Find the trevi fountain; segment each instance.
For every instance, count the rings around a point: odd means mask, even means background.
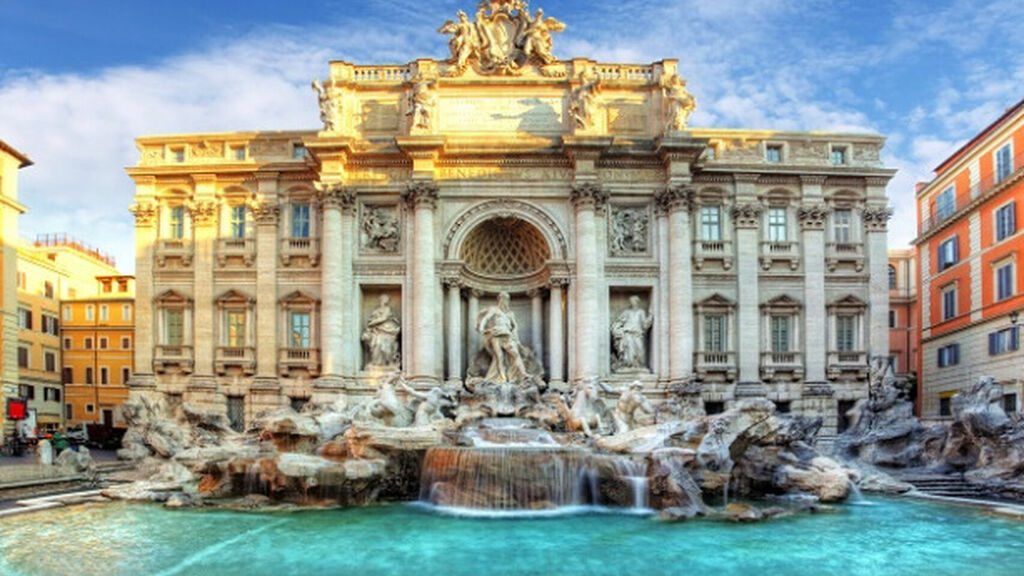
[[[421,73],[366,67],[361,76],[402,93],[414,176],[437,168],[433,141],[409,139],[442,123],[438,95],[467,78],[481,85],[522,81],[566,100],[555,117],[571,158],[551,164],[577,173],[571,188],[576,207],[573,242],[607,242],[607,258],[581,245],[566,251],[562,217],[509,200],[480,221],[508,225],[488,234],[525,234],[544,243],[540,266],[488,282],[470,265],[452,276],[449,332],[433,331],[434,262],[425,268],[410,254],[411,281],[396,285],[361,280],[365,311],[348,314],[352,293],[338,309],[323,286],[322,304],[302,294],[280,301],[292,319],[322,307],[320,380],[311,380],[308,325],[294,321],[278,365],[263,360],[263,346],[274,346],[275,330],[255,344],[258,361],[235,372],[231,359],[217,356],[216,375],[204,381],[200,317],[213,321],[199,298],[159,295],[139,282],[158,305],[196,307],[196,355],[183,361],[158,344],[154,375],[141,374],[123,411],[130,426],[119,455],[137,466],[101,492],[108,502],[60,508],[4,519],[0,526],[0,574],[449,574],[767,574],[1018,574],[1024,554],[1024,523],[985,511],[908,497],[907,470],[956,475],[997,499],[1024,499],[1024,426],[991,401],[992,381],[965,383],[951,424],[925,426],[914,418],[906,388],[879,358],[873,307],[886,304],[870,291],[846,296],[823,286],[825,270],[873,275],[888,218],[874,140],[862,141],[867,203],[859,209],[867,237],[855,259],[824,253],[758,252],[759,203],[794,202],[768,190],[787,179],[755,175],[744,136],[692,131],[686,125],[696,103],[670,65],[628,68],[556,60],[550,38],[565,25],[520,1],[483,1],[474,19],[462,12],[440,30],[450,37],[450,60],[414,62]],[[802,177],[804,204],[791,204],[805,243],[820,243],[829,212],[863,200],[823,198],[832,175]],[[362,249],[374,258],[403,251],[406,219],[382,202],[361,209]],[[728,240],[695,242],[672,226],[690,227],[690,209],[722,201],[721,186],[735,186]],[[619,166],[643,182],[656,165],[669,180],[650,218],[644,189],[630,189],[625,204],[612,202],[598,180]],[[313,154],[324,153],[350,123],[338,108],[356,106],[355,97],[338,100],[330,84],[315,82],[325,131],[309,134]],[[825,318],[837,312],[859,318],[863,355],[830,353]],[[408,189],[416,242],[428,242],[437,189],[416,181]],[[209,390],[252,376],[256,410],[233,415]],[[282,254],[286,266],[322,266],[324,275],[340,272],[328,253],[330,211],[324,217],[324,261]],[[805,352],[762,352],[769,325]],[[348,336],[358,342],[364,370],[330,354]],[[158,254],[157,266],[194,266],[198,280],[204,256],[198,251],[183,264]],[[311,386],[308,402],[280,402],[282,390]],[[614,91],[648,95],[609,112]],[[140,203],[134,209],[142,231],[153,213]],[[339,318],[361,318],[359,329],[341,328]],[[277,214],[260,209],[260,231]],[[604,161],[597,148],[623,146]],[[716,140],[716,156],[698,154]],[[387,118],[370,115],[372,121],[389,130]],[[462,288],[474,290],[468,311]],[[660,149],[644,148],[653,133]],[[353,268],[384,266],[370,259]],[[532,117],[531,130],[550,120]]]

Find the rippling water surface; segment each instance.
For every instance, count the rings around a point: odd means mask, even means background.
[[[833,513],[792,517],[748,526],[708,520],[667,525],[647,517],[590,512],[558,518],[461,518],[407,505],[360,509],[290,513],[234,513],[218,511],[170,511],[154,506],[115,504],[60,509],[0,520],[0,574],[6,576],[191,574],[195,575],[376,574],[444,574],[448,576],[491,574],[661,574],[856,575],[917,574],[1024,575],[1024,523],[992,517],[976,510],[903,500],[875,500],[874,505],[846,506]]]

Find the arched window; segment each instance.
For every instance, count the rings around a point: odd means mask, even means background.
[[[889,265],[888,270],[888,279],[889,289],[893,290],[897,289],[897,274],[896,269],[893,265]]]

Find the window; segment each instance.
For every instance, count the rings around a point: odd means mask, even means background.
[[[72,367],[63,367],[62,372],[62,382],[65,384],[71,384],[75,382],[73,378],[74,374]]]
[[[44,297],[50,299],[54,299],[54,285],[50,282],[44,282]]]
[[[109,342],[107,337],[100,337],[99,340],[99,349],[104,350],[108,349],[109,345]]]
[[[230,218],[229,222],[230,226],[230,237],[234,239],[242,239],[246,237],[246,215],[247,211],[245,205],[239,205],[230,207]]]
[[[290,315],[290,339],[292,348],[309,348],[311,340],[311,318],[309,312],[292,312]]]
[[[18,288],[23,290],[27,289],[27,276],[25,272],[17,272],[17,284]]]
[[[229,396],[227,399],[227,414],[230,427],[234,430],[238,432],[244,431],[245,403],[245,398],[241,396]]]
[[[106,385],[109,384],[109,369],[106,367],[100,367],[99,371],[100,381],[99,383],[102,385]]]
[[[54,316],[46,314],[41,314],[41,328],[44,333],[55,336],[59,336],[59,324],[58,319]]]
[[[71,338],[64,338],[63,342],[63,346],[65,350],[70,350],[72,347],[72,342],[73,342]]]
[[[895,310],[889,310],[889,328],[897,328],[897,314]]]
[[[84,349],[89,350],[93,349],[93,340],[91,337],[88,337],[84,338]]]
[[[777,401],[773,404],[775,404],[776,412],[782,414],[786,414],[791,413],[791,401]]]
[[[840,352],[853,352],[856,348],[856,331],[857,317],[850,315],[841,315],[836,317],[836,349]]]
[[[786,353],[790,351],[790,316],[772,316],[770,320],[770,328],[772,352],[779,353]]]
[[[297,160],[301,160],[306,158],[308,154],[307,150],[305,146],[301,144],[294,144],[292,148],[292,158]]]
[[[958,365],[960,361],[960,345],[955,343],[938,348],[937,353],[937,364],[939,368],[941,368]]]
[[[31,330],[33,327],[33,318],[32,311],[28,309],[22,308],[18,308],[19,328],[26,330]]]
[[[44,387],[44,401],[53,402],[61,402],[61,390],[57,388]]]
[[[1008,262],[997,267],[995,272],[996,280],[995,284],[996,292],[995,296],[997,301],[1005,300],[1013,295],[1015,291],[1014,272],[1014,266],[1013,262]]]
[[[130,369],[124,366],[121,371],[122,380],[121,381],[122,384],[126,385],[130,382],[131,373]]]
[[[708,145],[704,152],[704,159],[710,161],[714,161],[717,157],[717,150],[715,145]]]
[[[131,341],[130,337],[121,337],[121,349],[126,350],[130,349],[131,347]]]
[[[890,265],[888,268],[888,284],[890,290],[896,290],[898,286],[897,272],[894,266]]]
[[[952,415],[951,404],[951,397],[940,398],[939,405],[939,415],[942,416],[947,417]]]
[[[717,242],[722,240],[721,215],[721,208],[718,206],[703,206],[700,210],[701,240]]]
[[[86,412],[91,414],[92,413],[94,412],[95,408],[93,404],[86,404]]]
[[[291,218],[291,234],[293,238],[310,238],[310,205],[307,203],[298,203],[292,205]]]
[[[726,337],[726,316],[719,314],[709,315],[704,317],[705,327],[705,340],[704,347],[706,352],[722,353],[727,351],[728,347]]]
[[[112,289],[112,286],[110,280],[106,280],[102,281],[102,292],[105,293],[111,293]]]
[[[19,385],[19,397],[29,400],[35,400],[35,390],[34,386],[30,385]]]
[[[995,152],[996,182],[1001,182],[1012,174],[1013,169],[1011,145],[1008,143]]]
[[[957,316],[957,290],[955,285],[943,289],[942,294],[942,314],[943,320],[949,320]]]
[[[780,144],[767,144],[765,150],[765,160],[770,163],[781,163],[783,160],[783,155],[784,147]]]
[[[955,190],[955,186],[950,186],[937,195],[935,203],[935,214],[940,220],[944,220],[952,216],[956,209]]]
[[[994,356],[1004,354],[1019,349],[1019,334],[1015,327],[1000,330],[989,334],[989,355]]]
[[[232,146],[231,149],[231,153],[234,160],[240,161],[244,161],[246,158],[246,146]]]
[[[848,243],[852,242],[852,211],[848,209],[836,209],[833,215],[833,230],[834,242],[839,243]]]
[[[170,150],[171,160],[177,163],[183,163],[185,160],[185,150],[182,146],[178,148],[174,148]]]
[[[244,347],[246,344],[246,311],[242,310],[230,310],[225,312],[225,345],[232,348]]]
[[[130,321],[132,318],[132,308],[130,304],[123,304],[122,307],[121,316],[123,321]]]
[[[769,241],[774,242],[784,242],[788,241],[788,216],[787,209],[783,207],[774,207],[768,209],[768,229]]]
[[[44,367],[47,372],[56,372],[56,354],[53,352],[44,352]]]
[[[1014,392],[1003,396],[1003,407],[1004,411],[1008,413],[1012,413],[1017,411],[1017,396]]]
[[[66,404],[65,407],[65,416],[67,420],[73,420],[74,418],[74,414],[73,405],[71,404]]]
[[[29,368],[29,349],[25,347],[19,347],[18,350],[18,360],[17,358],[19,368]]]
[[[73,320],[73,308],[67,305],[62,307],[62,317],[65,322]]]
[[[169,209],[168,233],[170,238],[175,239],[183,239],[185,234],[184,228],[185,222],[185,206],[176,206]]]
[[[714,415],[723,413],[725,410],[725,403],[720,401],[705,401],[704,404],[705,413],[708,415]]]
[[[184,341],[184,314],[182,310],[174,309],[168,309],[164,311],[165,339],[165,344],[172,345],[181,345]]]
[[[90,304],[85,307],[86,316],[86,320],[90,322],[94,320],[94,309],[93,305]]]
[[[85,383],[89,385],[94,384],[94,373],[92,367],[85,367]]]
[[[109,320],[109,309],[108,305],[102,304],[99,308],[99,316],[101,321],[105,322]]]
[[[940,271],[946,270],[955,264],[959,259],[959,247],[957,237],[954,236],[940,243],[938,250],[938,266]]]
[[[830,158],[831,164],[837,166],[845,165],[847,162],[847,148],[844,146],[833,146],[831,149]]]
[[[1015,213],[1015,202],[1012,202],[999,208],[995,213],[996,235],[996,241],[1001,241],[1012,235],[1016,232]]]

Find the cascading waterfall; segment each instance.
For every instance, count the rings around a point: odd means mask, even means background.
[[[647,463],[629,458],[618,458],[614,461],[618,476],[628,483],[632,489],[632,509],[637,510],[644,510],[649,508],[649,495],[647,469]]]

